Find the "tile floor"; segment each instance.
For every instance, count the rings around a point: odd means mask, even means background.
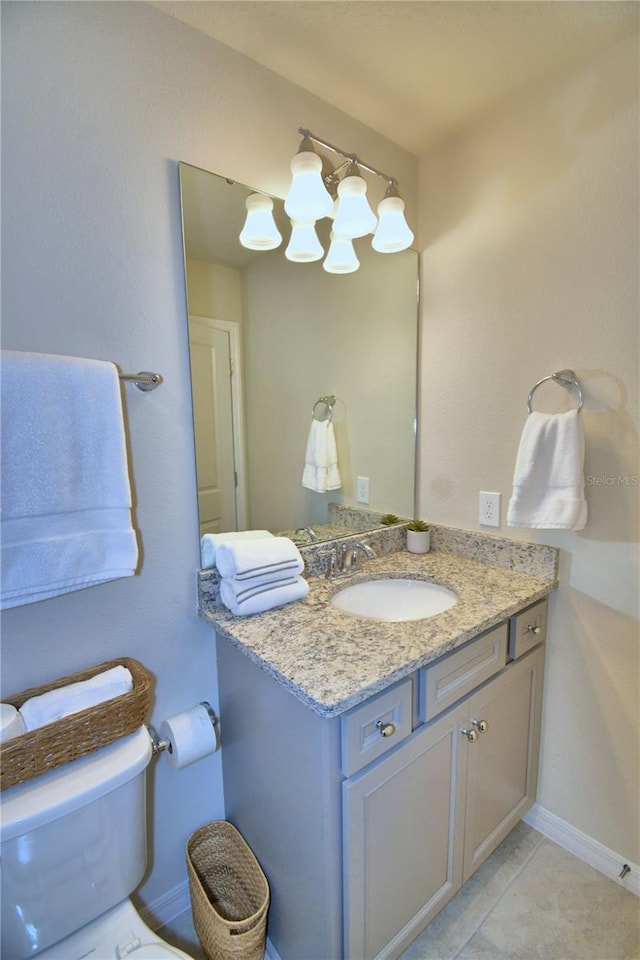
[[[399,960],[640,960],[640,902],[637,897],[581,861],[522,822],[404,953]],[[186,912],[158,933],[168,942],[178,946],[198,960],[205,960],[193,929],[190,913]]]

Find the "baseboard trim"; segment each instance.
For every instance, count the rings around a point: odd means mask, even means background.
[[[170,890],[147,906],[141,907],[139,911],[143,921],[154,931],[170,923],[177,917],[191,908],[188,881],[185,881]]]
[[[640,897],[640,867],[597,841],[538,804],[534,804],[524,817],[524,821],[547,837],[555,842],[629,891]],[[619,875],[624,863],[631,869],[622,880]]]
[[[265,960],[281,960],[280,956],[268,937],[267,938],[266,943],[266,947]]]
[[[139,912],[143,920],[152,930],[156,931],[162,927],[169,924],[184,912],[191,909],[188,881],[185,881],[154,901],[147,907],[140,907]],[[271,941],[267,937],[265,960],[282,960]]]
[[[538,804],[534,804],[523,818],[526,823],[626,889],[640,897],[640,866],[629,861]],[[168,924],[191,907],[188,884],[186,880],[154,901],[149,906],[140,908],[140,913],[143,920],[151,929],[156,930]],[[267,937],[267,952],[266,957],[272,960],[280,960],[277,950]],[[618,876],[625,862],[631,868],[623,880]]]

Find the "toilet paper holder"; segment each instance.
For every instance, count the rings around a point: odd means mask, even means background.
[[[154,756],[166,750],[170,753],[174,752],[170,740],[164,740],[160,738],[154,726],[150,722],[146,726],[151,740],[152,752]],[[203,707],[206,711],[208,715],[215,732],[217,742],[218,736],[218,718],[215,712],[211,706],[207,701],[201,701],[196,705]]]

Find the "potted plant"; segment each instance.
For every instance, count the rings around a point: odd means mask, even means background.
[[[420,554],[429,552],[430,548],[430,531],[429,524],[422,520],[414,519],[407,524],[407,548],[409,552]]]
[[[397,524],[401,522],[399,517],[394,514],[388,513],[381,516],[379,520],[379,524],[387,526]]]

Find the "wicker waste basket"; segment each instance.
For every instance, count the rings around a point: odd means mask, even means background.
[[[211,960],[263,960],[265,951],[267,914],[270,898],[268,883],[254,855],[236,828],[226,821],[213,821],[197,829],[187,840],[186,857],[194,926],[205,954]]]

